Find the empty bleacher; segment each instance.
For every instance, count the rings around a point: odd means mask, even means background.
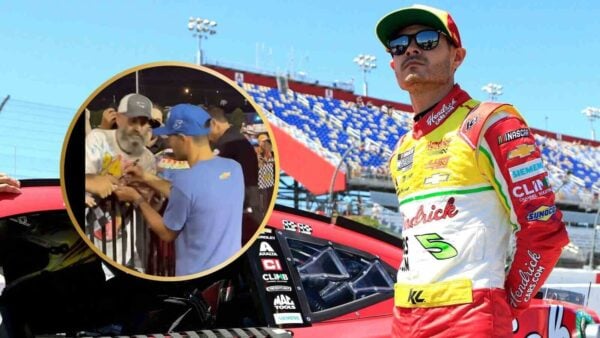
[[[331,163],[337,164],[349,148],[350,152],[345,160],[351,169],[353,175],[375,177],[379,179],[388,176],[386,165],[394,147],[401,136],[411,128],[410,124],[412,119],[410,114],[382,106],[364,105],[353,102],[288,91],[282,92],[275,88],[245,83],[244,88],[267,113],[270,122],[283,128]],[[598,179],[600,175],[600,154],[596,148],[575,143],[557,140],[545,136],[535,135],[536,141],[542,152],[543,159],[550,174],[551,183],[555,189],[559,189],[558,198],[562,202],[578,205],[589,203],[600,190]]]

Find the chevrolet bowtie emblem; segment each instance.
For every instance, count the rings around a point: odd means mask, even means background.
[[[449,175],[448,174],[444,174],[436,173],[431,176],[426,178],[424,182],[426,184],[439,184],[439,183],[448,181],[449,177]]]
[[[517,157],[519,158],[523,158],[528,156],[535,151],[535,149],[534,145],[526,144],[520,144],[514,149],[509,152],[508,159],[512,159]]]

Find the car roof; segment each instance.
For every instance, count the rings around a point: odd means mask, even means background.
[[[59,179],[27,179],[21,181],[21,194],[16,194],[0,193],[0,218],[13,216],[36,212],[52,211],[59,210],[64,210],[65,206],[61,191]]]

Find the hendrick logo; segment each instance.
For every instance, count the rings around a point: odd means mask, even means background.
[[[544,173],[544,167],[541,158],[536,158],[536,159],[526,162],[520,165],[515,166],[510,168],[509,169],[510,176],[513,182],[518,182],[538,175]]]
[[[421,298],[421,296],[423,292],[423,290],[413,290],[412,287],[409,291],[408,300],[411,304],[415,304],[424,303],[425,301],[425,299]]]
[[[556,206],[542,206],[527,215],[527,219],[528,221],[532,221],[536,220],[545,221],[549,220],[551,216],[555,214],[557,209]]]
[[[529,137],[530,133],[528,128],[522,128],[516,130],[510,131],[498,137],[498,145],[515,140],[520,138]]]
[[[455,197],[450,197],[443,208],[439,208],[435,205],[431,205],[430,210],[427,214],[423,205],[420,205],[415,216],[411,218],[407,217],[404,218],[404,229],[408,229],[421,224],[425,224],[433,221],[440,220],[448,218],[452,218],[456,216],[459,211],[454,205],[455,201]]]
[[[519,268],[518,273],[520,277],[519,285],[514,289],[508,289],[510,306],[517,307],[520,302],[529,302],[537,285],[539,282],[546,268],[540,264],[542,256],[535,252],[528,250],[527,252],[530,259],[524,263],[523,269]]]
[[[279,294],[281,295],[276,296],[273,303],[275,309],[280,310],[295,310],[296,308],[295,304],[292,299],[288,296],[283,294]]]
[[[260,243],[259,256],[277,256],[277,254],[271,246],[267,242],[263,241]]]
[[[449,114],[451,112],[455,109],[456,104],[456,100],[452,98],[452,101],[446,104],[442,105],[442,107],[436,112],[430,114],[427,119],[427,125],[430,126],[434,125],[438,126]]]

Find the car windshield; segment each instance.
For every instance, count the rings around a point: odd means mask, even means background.
[[[562,301],[580,305],[584,305],[585,301],[585,296],[584,294],[568,290],[553,288],[542,288],[538,293],[537,298],[541,298],[545,299]]]

